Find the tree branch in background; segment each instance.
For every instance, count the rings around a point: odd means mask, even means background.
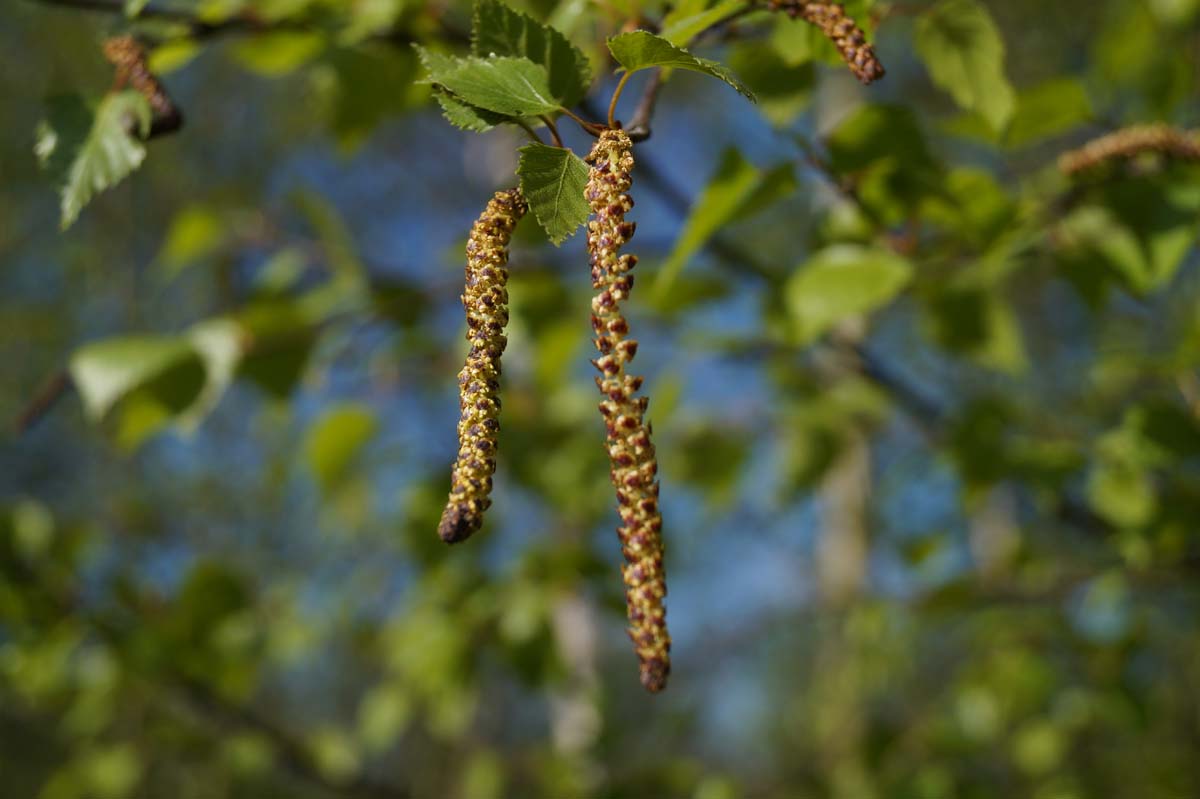
[[[649,139],[651,135],[650,122],[656,107],[657,101],[663,83],[662,68],[656,68],[647,83],[637,106],[634,115],[625,130],[632,142],[640,142]]]
[[[34,395],[15,419],[13,426],[14,432],[19,435],[25,433],[43,419],[72,387],[72,381],[67,371],[63,369],[51,376]]]
[[[300,19],[265,20],[252,10],[247,10],[217,21],[209,22],[198,18],[191,11],[148,4],[135,19],[153,19],[177,23],[187,28],[186,37],[195,40],[203,40],[224,35],[255,34],[283,30],[305,31],[320,29],[316,22]],[[124,14],[124,0],[27,0],[36,4],[110,14]],[[369,38],[407,47],[417,41],[407,30],[396,29],[382,31]],[[462,45],[470,41],[466,32],[452,28],[438,20],[440,31],[446,41]]]
[[[1185,161],[1200,161],[1200,135],[1161,123],[1133,126],[1116,131],[1093,140],[1081,147],[1063,154],[1058,160],[1058,168],[1064,175],[1073,176],[1094,169],[1116,160],[1128,160],[1144,154],[1157,154],[1167,158]]]

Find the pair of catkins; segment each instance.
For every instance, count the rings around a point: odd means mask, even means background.
[[[598,406],[606,427],[606,445],[622,524],[618,530],[626,563],[623,570],[631,638],[640,663],[640,678],[644,688],[655,693],[665,687],[670,667],[670,639],[666,626],[664,602],[666,591],[657,465],[650,425],[644,420],[649,398],[637,395],[644,379],[627,371],[638,348],[621,307],[632,289],[636,256],[620,251],[634,234],[635,224],[625,219],[634,204],[629,192],[633,167],[632,142],[621,129],[603,130],[586,160],[590,166],[586,195],[592,214],[586,231],[594,294],[591,321],[599,357],[592,361],[599,373],[595,380],[603,398]],[[459,452],[453,468],[450,495],[439,525],[439,536],[448,543],[461,542],[480,529],[490,500],[499,433],[499,380],[508,314],[507,277],[508,247],[513,230],[528,208],[518,188],[497,192],[473,226],[466,247],[465,287],[462,299],[466,314],[469,351],[459,378],[460,391]]]
[[[586,235],[594,291],[591,320],[599,357],[592,361],[599,373],[595,380],[602,396],[599,407],[606,429],[606,444],[621,523],[618,532],[625,561],[622,570],[625,585],[630,637],[639,660],[641,684],[652,693],[665,688],[670,669],[671,642],[666,625],[664,602],[666,591],[657,463],[649,425],[645,419],[649,398],[638,395],[644,379],[627,371],[638,350],[621,307],[632,291],[636,256],[620,252],[634,234],[635,224],[625,218],[633,206],[630,190],[633,159],[631,139],[611,117],[623,80],[611,103],[608,126],[584,127],[599,137],[587,158],[589,171],[585,194],[591,213]],[[461,414],[458,427],[459,451],[452,473],[451,491],[439,525],[439,536],[448,543],[461,542],[479,530],[490,504],[499,430],[499,380],[508,318],[507,265],[510,235],[529,207],[518,188],[496,193],[474,225],[468,240],[463,300],[470,349],[459,377]],[[860,27],[847,16],[841,4],[803,0],[768,0],[765,8],[800,18],[820,29],[830,39],[858,79],[869,84],[885,73]]]

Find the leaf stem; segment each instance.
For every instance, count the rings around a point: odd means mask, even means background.
[[[514,123],[523,129],[535,143],[545,144],[542,139],[532,127],[527,124],[523,119],[514,119]]]
[[[562,148],[564,145],[555,122],[549,115],[543,115],[540,117],[547,126],[551,134],[555,146]]]
[[[617,104],[626,85],[632,74],[632,71],[626,71],[622,76],[615,89],[610,102],[608,111],[607,120],[608,127],[611,129],[616,127],[615,115]]]
[[[604,127],[596,123],[588,122],[568,109],[564,108],[560,108],[559,110],[582,127],[584,131],[594,136],[598,136]]]

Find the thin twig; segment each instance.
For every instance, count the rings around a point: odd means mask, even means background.
[[[525,131],[533,141],[540,144],[544,144],[544,142],[540,136],[532,127],[522,120],[518,118],[514,118],[514,123]]]
[[[644,88],[633,117],[626,131],[631,140],[636,143],[649,139],[652,133],[650,125],[651,119],[655,110],[659,94],[664,81],[661,68],[656,68]]]
[[[604,127],[597,123],[589,122],[573,112],[565,108],[559,109],[569,118],[576,122],[585,132],[597,137]]]
[[[564,145],[556,124],[552,117],[544,114],[541,118],[546,125],[550,132],[555,146],[562,148]]]
[[[17,435],[26,433],[45,417],[73,386],[69,373],[64,369],[52,375],[35,394],[16,418],[14,424],[14,429]]]

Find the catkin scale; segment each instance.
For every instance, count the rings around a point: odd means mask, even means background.
[[[663,561],[662,521],[658,501],[657,463],[649,425],[644,420],[649,398],[635,396],[642,384],[642,377],[626,374],[626,365],[636,356],[637,341],[629,338],[629,326],[620,308],[632,289],[636,256],[618,252],[635,233],[635,225],[624,218],[634,205],[629,191],[633,164],[631,140],[622,130],[603,131],[587,159],[591,166],[585,195],[593,212],[587,231],[593,289],[598,290],[592,302],[592,326],[599,355],[592,363],[600,373],[595,380],[604,398],[598,406],[606,425],[606,443],[621,521],[618,531],[626,564],[622,567],[630,626],[629,634],[640,662],[640,680],[645,688],[653,693],[664,689],[670,669],[670,640],[666,625],[664,601],[666,589]]]
[[[472,227],[466,247],[465,289],[461,298],[466,316],[469,351],[459,378],[460,393],[459,450],[452,472],[451,490],[438,527],[439,537],[448,544],[465,540],[480,529],[485,511],[489,507],[498,441],[500,401],[498,394],[502,355],[507,342],[504,332],[508,319],[507,271],[508,247],[513,229],[527,211],[527,203],[516,188],[496,193]]]
[[[142,95],[147,101],[151,110],[150,137],[172,132],[180,128],[183,122],[182,115],[158,79],[149,69],[145,49],[131,36],[119,36],[105,40],[103,47],[104,56],[116,69],[116,81],[119,86],[128,86]]]
[[[769,0],[768,6],[770,10],[784,13],[793,19],[799,17],[818,28],[835,46],[853,74],[864,84],[871,84],[885,75],[885,70],[868,41],[864,32],[854,19],[847,15],[842,4],[833,2],[813,2],[809,0]]]
[[[1059,171],[1068,176],[1074,176],[1118,159],[1129,159],[1147,153],[1154,153],[1184,161],[1200,161],[1200,136],[1159,123],[1133,126],[1099,137],[1080,148],[1063,154],[1058,161]]]

